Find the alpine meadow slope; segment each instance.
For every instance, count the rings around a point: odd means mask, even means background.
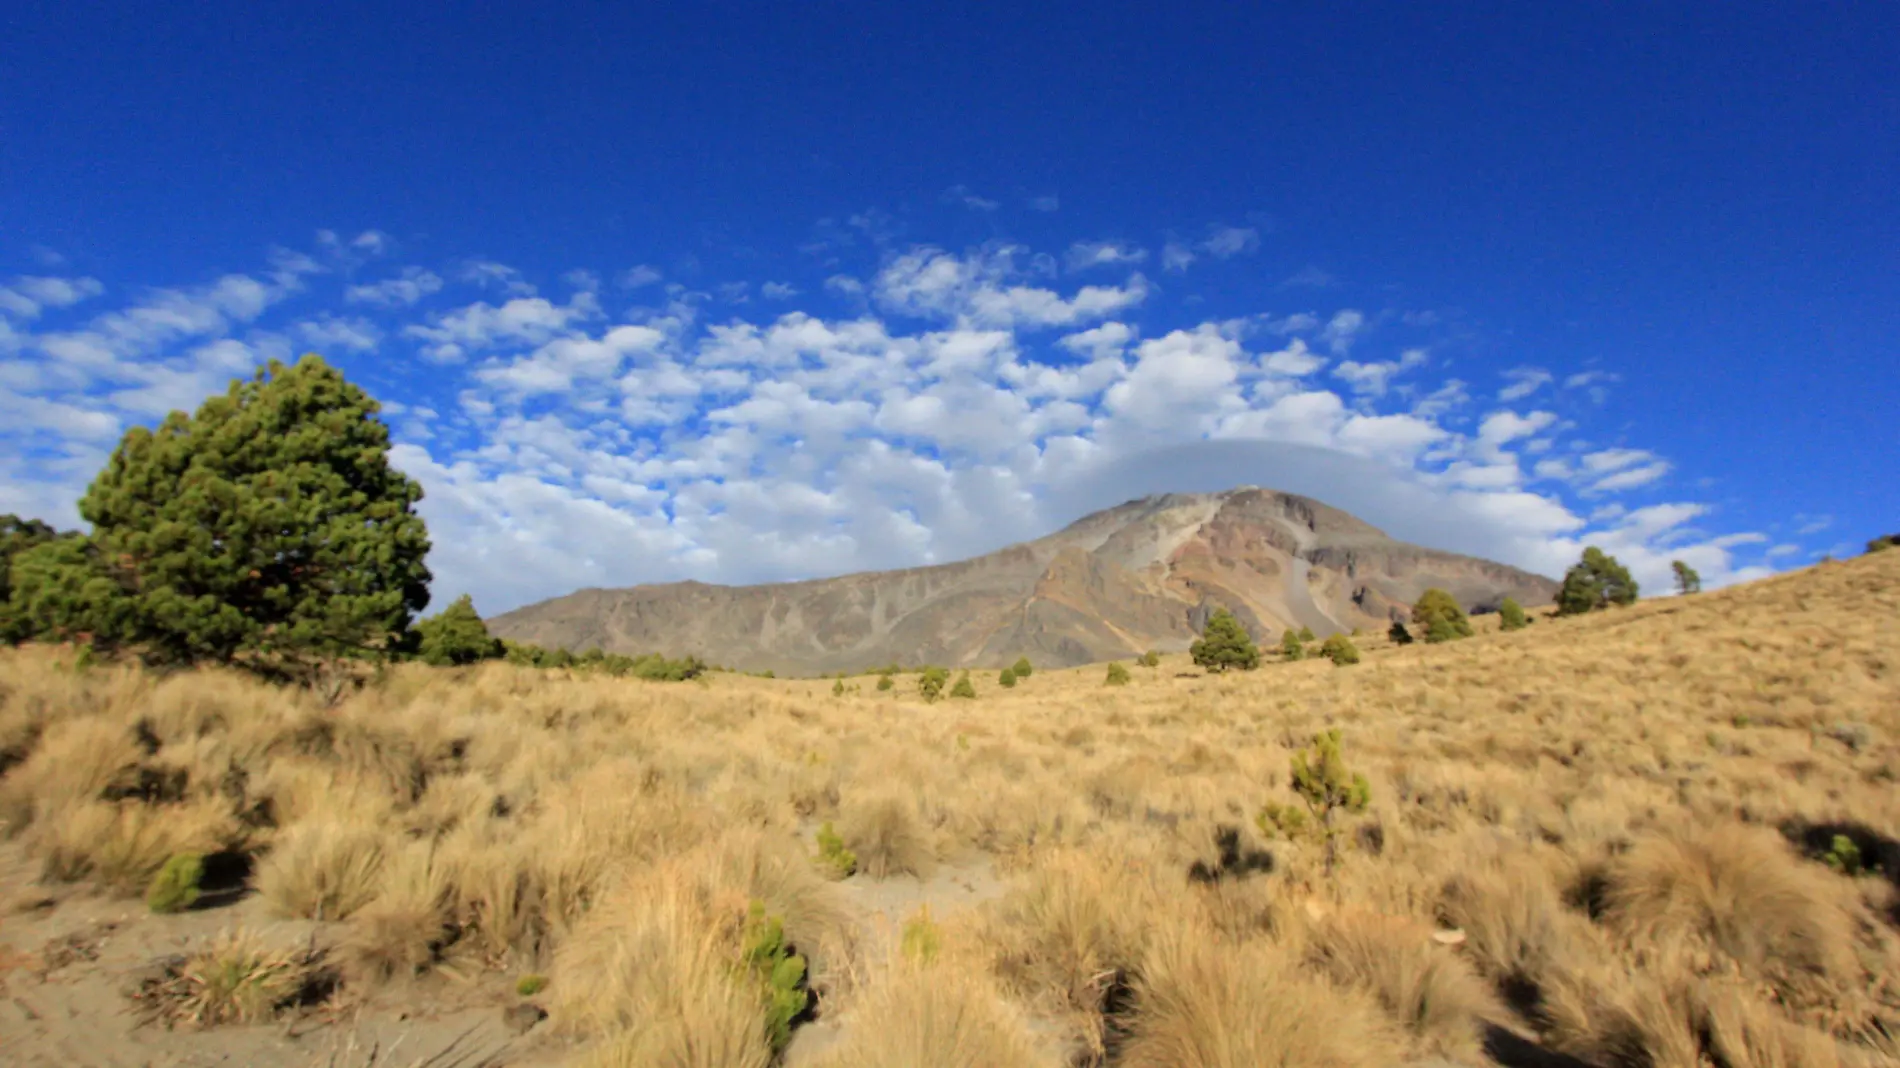
[[[1037,663],[1068,666],[1189,647],[1214,609],[1226,606],[1258,640],[1304,626],[1319,635],[1376,628],[1410,617],[1411,605],[1426,588],[1445,588],[1469,610],[1492,610],[1507,596],[1527,604],[1548,604],[1558,585],[1550,579],[1498,563],[1400,542],[1354,517],[1313,499],[1249,486],[1211,494],[1168,494],[1142,498],[1086,516],[1054,534],[957,563],[768,585],[725,586],[694,582],[582,591],[501,614],[488,622],[496,636],[550,647],[695,656],[735,669],[807,674],[863,670],[892,663],[1000,667],[1025,654]]]

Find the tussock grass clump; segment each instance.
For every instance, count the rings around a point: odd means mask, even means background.
[[[859,871],[875,880],[898,875],[926,876],[935,865],[935,853],[915,803],[903,795],[885,794],[848,802],[840,816],[840,833],[857,859]]]
[[[89,802],[64,809],[59,818],[38,823],[27,844],[41,859],[42,878],[55,882],[90,881],[115,893],[131,895],[142,893],[169,858],[180,853],[214,854],[239,837],[236,822],[222,805],[213,802],[191,803],[163,808],[133,803]]]
[[[842,1048],[818,1061],[819,1068],[964,1068],[1061,1068],[1067,1063],[1053,1052],[1039,1046],[1020,1013],[1007,1004],[979,973],[915,965],[896,965],[874,980],[853,1007],[853,1022]]]
[[[1405,1045],[1369,998],[1305,973],[1277,948],[1256,941],[1236,946],[1216,945],[1194,932],[1174,930],[1163,933],[1145,960],[1135,987],[1130,1032],[1118,1063],[1133,1068],[1255,1068],[1262,1065],[1297,1065],[1309,1068],[1389,1068],[1404,1061]]]
[[[417,975],[436,962],[451,939],[451,905],[454,889],[447,863],[439,857],[435,843],[417,840],[389,854],[379,868],[373,897],[352,915],[340,950],[349,975],[374,982]]]
[[[1373,994],[1394,1022],[1424,1044],[1428,1052],[1475,1063],[1481,1053],[1483,1020],[1502,1017],[1505,1012],[1485,983],[1462,957],[1433,941],[1431,928],[1409,919],[1366,912],[1350,912],[1330,919],[1313,931],[1309,951],[1311,961],[1337,983],[1363,989]]]
[[[280,914],[296,918],[344,920],[370,902],[377,892],[387,849],[384,832],[373,825],[329,820],[300,823],[284,831],[256,869],[256,887],[263,898]]]
[[[223,933],[205,949],[174,961],[132,994],[142,1018],[172,1026],[199,1028],[266,1022],[289,1007],[321,997],[334,982],[325,967],[323,951],[309,945],[288,947],[273,945],[257,932],[235,927]]]

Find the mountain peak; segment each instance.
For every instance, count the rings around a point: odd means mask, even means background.
[[[1001,665],[1022,655],[1057,667],[1187,647],[1214,606],[1230,609],[1260,642],[1274,641],[1281,629],[1307,627],[1322,635],[1409,618],[1410,606],[1427,587],[1446,588],[1469,609],[1487,609],[1508,595],[1528,604],[1547,601],[1557,588],[1551,580],[1503,565],[1399,542],[1354,516],[1310,498],[1247,484],[1213,493],[1157,493],[1092,513],[1045,537],[957,563],[762,586],[730,587],[690,582],[570,595],[515,610],[490,621],[498,636],[574,649],[598,646],[611,652],[689,654],[736,668],[801,674],[860,669],[887,664]]]

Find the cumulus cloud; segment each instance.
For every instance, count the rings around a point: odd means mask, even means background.
[[[819,281],[750,281],[749,291],[775,303],[719,304],[712,293],[673,286],[628,311],[602,300],[593,276],[568,273],[565,303],[536,295],[533,278],[486,260],[451,273],[490,290],[479,300],[440,310],[421,304],[445,284],[420,267],[365,281],[340,270],[324,296],[305,292],[316,265],[282,254],[269,270],[184,289],[145,291],[71,329],[41,332],[12,297],[0,312],[0,345],[22,356],[0,366],[0,507],[63,518],[123,427],[196,403],[264,360],[315,344],[373,381],[399,437],[396,462],[425,485],[438,602],[468,591],[486,613],[575,589],[687,578],[743,583],[954,560],[1046,533],[1082,513],[1146,493],[1263,485],[1316,495],[1406,539],[1558,574],[1588,544],[1601,544],[1663,589],[1669,559],[1689,559],[1713,585],[1761,572],[1755,561],[1790,556],[1751,532],[1708,532],[1716,514],[1692,500],[1578,510],[1576,500],[1657,483],[1669,462],[1635,446],[1583,447],[1548,410],[1472,412],[1465,382],[1431,378],[1424,349],[1386,346],[1359,309],[1193,322],[1148,307],[1141,249],[1095,241],[1063,248],[1061,267],[1126,272],[1092,286],[1067,285],[1055,259],[1001,243],[957,254],[933,246],[869,247]],[[1157,255],[1163,272],[1219,257],[1213,237]],[[14,282],[6,290],[49,309],[66,291]],[[379,360],[390,336],[414,342],[426,362]],[[838,316],[800,305],[800,285],[853,310]],[[895,232],[869,215],[853,234]],[[1227,237],[1227,255],[1244,251],[1253,238]],[[660,278],[622,276],[637,288]]]
[[[1211,229],[1208,238],[1199,245],[1199,250],[1217,259],[1226,259],[1255,251],[1259,245],[1259,235],[1257,230],[1251,227],[1225,226],[1216,226]]]
[[[24,320],[36,319],[47,308],[65,308],[102,294],[105,286],[96,279],[88,277],[70,278],[35,276],[15,278],[9,285],[0,286],[0,312]]]
[[[1071,271],[1078,271],[1098,266],[1111,266],[1141,263],[1148,257],[1145,249],[1113,241],[1078,242],[1070,246],[1066,256],[1067,267]]]
[[[440,291],[444,283],[439,275],[419,267],[409,267],[404,269],[398,277],[377,282],[350,286],[345,291],[345,301],[353,303],[369,304],[384,307],[404,307],[416,304],[426,297]]]

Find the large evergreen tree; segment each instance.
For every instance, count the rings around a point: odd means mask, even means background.
[[[1634,603],[1638,596],[1638,586],[1627,570],[1613,557],[1594,547],[1584,549],[1580,562],[1569,569],[1555,598],[1559,615],[1575,615],[1616,605],[1625,606]]]
[[[439,666],[462,665],[501,656],[503,652],[502,643],[491,636],[468,595],[464,594],[435,616],[423,620],[415,626],[419,639],[418,654],[425,662]],[[603,655],[583,658],[583,662],[594,663],[606,660]]]
[[[89,536],[53,542],[28,551],[17,562],[12,604],[37,632],[134,648],[151,662],[234,662],[260,670],[295,671],[332,658],[381,654],[428,601],[427,532],[414,508],[422,489],[388,463],[389,436],[375,401],[314,354],[289,367],[277,361],[204,403],[194,416],[175,411],[154,430],[130,430],[80,502],[80,513],[94,528]]]
[[[1251,671],[1259,665],[1259,652],[1246,630],[1230,612],[1223,608],[1215,610],[1205,625],[1202,636],[1190,646],[1190,655],[1196,665],[1217,672],[1223,672],[1232,666]]]
[[[15,558],[34,548],[61,538],[74,537],[72,533],[62,533],[43,521],[7,514],[0,516],[0,641],[16,643],[34,636],[25,619],[16,619],[11,607],[12,567]]]

